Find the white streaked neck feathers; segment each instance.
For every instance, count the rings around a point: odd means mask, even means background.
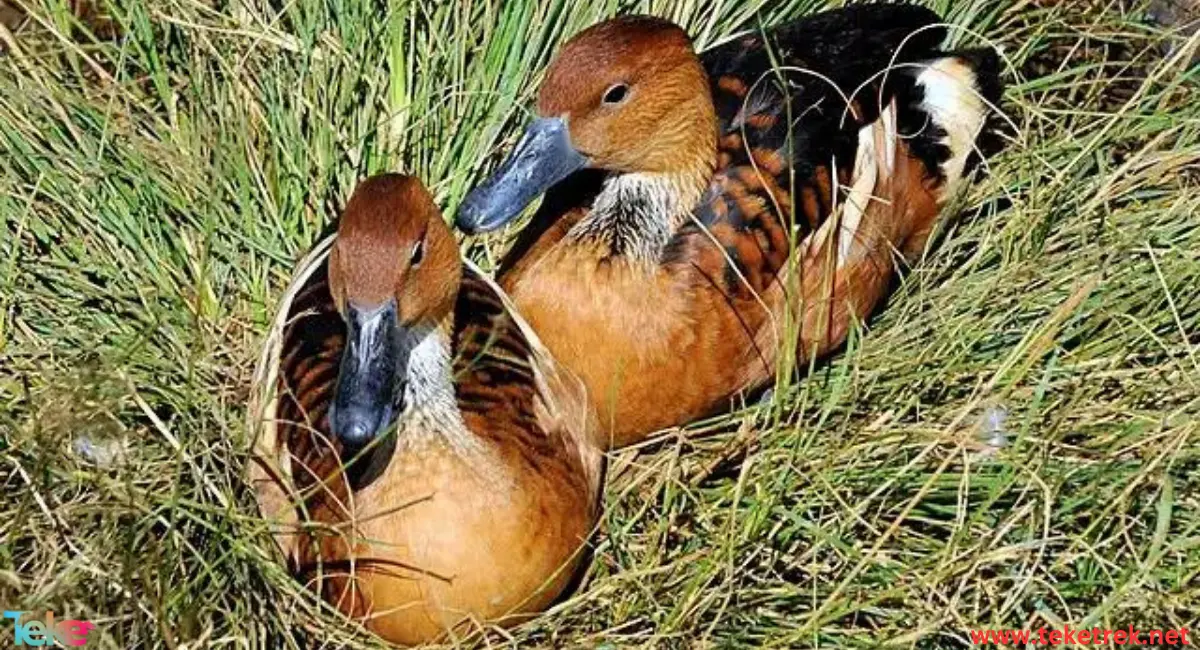
[[[665,176],[652,174],[630,173],[614,175],[607,179],[588,216],[572,228],[568,235],[571,240],[600,240],[607,244],[614,255],[624,255],[641,260],[655,260],[670,238],[672,217],[679,209],[671,186]]]
[[[477,436],[467,428],[456,398],[450,348],[450,318],[445,323],[436,327],[419,327],[401,330],[401,345],[410,351],[405,366],[396,368],[404,384],[404,409],[397,418],[398,448],[413,448],[435,441],[443,442],[456,452],[467,457],[481,454],[485,449]]]
[[[567,236],[569,242],[600,241],[608,246],[612,254],[650,263],[657,263],[664,249],[677,229],[689,219],[690,212],[699,198],[700,191],[694,188],[700,185],[688,174],[648,173],[612,174],[605,182],[588,215],[571,229]]]

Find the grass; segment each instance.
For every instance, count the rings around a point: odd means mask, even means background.
[[[1002,48],[1010,64],[1005,108],[1017,128],[1013,139],[879,317],[840,354],[763,402],[614,456],[597,552],[581,591],[546,615],[510,633],[490,632],[486,643],[602,647],[963,647],[971,627],[1186,627],[1200,620],[1200,163],[1200,68],[1187,66],[1200,40],[1145,25],[1129,3],[962,0],[931,4]],[[270,541],[242,477],[248,446],[245,406],[257,352],[294,263],[317,238],[358,177],[387,168],[419,173],[449,213],[514,136],[540,71],[561,38],[620,9],[650,10],[679,20],[708,45],[761,17],[769,24],[810,11],[816,1],[583,2],[576,0],[434,3],[131,0],[109,6],[123,36],[115,40],[93,39],[59,0],[37,0],[34,23],[11,38],[0,62],[0,378],[0,606],[97,621],[100,647],[377,645],[294,584],[269,557]],[[486,266],[505,248],[499,237],[463,246]]]

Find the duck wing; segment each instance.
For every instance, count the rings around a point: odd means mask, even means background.
[[[840,153],[852,153],[854,134],[844,118],[848,100],[859,99],[866,105],[857,107],[855,119],[860,125],[873,121],[879,112],[879,102],[861,92],[860,87],[891,67],[932,57],[947,35],[938,14],[917,5],[854,5],[813,15],[762,32],[754,32],[700,54],[709,76],[721,132],[725,134],[747,130],[747,140],[757,146],[778,149],[784,146],[789,132],[819,125],[830,127],[830,132],[806,135],[830,137],[816,142],[837,142],[836,135],[850,136],[842,145]],[[809,147],[793,146],[798,163],[811,158]],[[795,126],[789,129],[788,112]]]
[[[480,439],[491,442],[493,448],[512,454],[511,460],[523,470],[540,477],[556,489],[587,493],[590,506],[595,507],[602,457],[593,441],[598,427],[583,384],[566,369],[559,367],[500,287],[469,261],[465,262],[454,316],[453,363],[457,402],[465,423]]]
[[[853,186],[862,128],[877,121],[883,109],[896,100],[898,114],[894,117],[901,133],[924,133],[905,146],[928,149],[922,159],[935,177],[948,152],[939,148],[942,132],[926,128],[931,117],[917,80],[924,66],[944,55],[937,49],[947,34],[937,14],[916,5],[854,5],[810,16],[760,33],[751,33],[700,55],[709,76],[720,129],[718,163],[713,180],[694,213],[695,221],[681,230],[668,249],[666,260],[693,260],[708,281],[722,286],[728,296],[764,291],[787,261],[793,245],[818,229],[844,198],[838,190]]]
[[[277,379],[278,403],[275,414],[279,443],[291,458],[291,471],[296,490],[313,498],[319,493],[336,498],[345,498],[350,486],[339,474],[341,468],[340,447],[332,434],[328,414],[333,402],[346,338],[346,326],[336,307],[329,287],[326,257],[309,276],[292,299],[283,332]],[[311,488],[319,482],[323,482],[332,495]]]
[[[534,365],[534,353],[528,339],[513,320],[497,289],[481,274],[464,268],[454,314],[453,368],[459,405],[464,412],[490,413],[489,427],[500,425],[521,439],[541,437],[535,406],[538,388]]]

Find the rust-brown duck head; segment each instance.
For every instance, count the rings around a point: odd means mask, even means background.
[[[511,220],[544,191],[578,169],[589,167],[620,173],[679,173],[707,163],[714,156],[716,123],[707,77],[685,31],[667,20],[645,16],[624,16],[592,26],[569,40],[551,63],[539,92],[535,118],[505,161],[491,177],[467,196],[455,219],[458,227],[469,233],[492,231]]]
[[[364,180],[355,190],[344,211],[329,260],[329,282],[332,296],[347,325],[347,337],[330,418],[331,430],[349,453],[358,450],[385,432],[405,406],[403,402],[407,365],[414,346],[449,317],[458,291],[462,264],[457,245],[428,191],[417,179],[399,174],[384,174]]]

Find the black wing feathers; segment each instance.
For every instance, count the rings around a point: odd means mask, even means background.
[[[787,260],[793,238],[802,238],[817,228],[832,210],[835,183],[849,184],[855,158],[859,129],[877,118],[881,106],[890,101],[895,80],[912,75],[878,74],[890,66],[931,58],[946,34],[936,13],[914,5],[855,5],[802,19],[761,33],[751,33],[700,55],[709,76],[720,130],[718,164],[712,184],[694,212],[698,223],[683,227],[666,251],[664,263],[711,257],[697,254],[696,247],[715,237],[734,264],[721,273],[705,270],[709,282],[720,276],[729,295],[764,290]],[[800,212],[794,219],[790,213],[793,203]]]
[[[464,270],[454,314],[454,356],[453,365],[458,403],[463,412],[489,416],[491,427],[476,434],[487,436],[496,433],[535,440],[542,437],[536,410],[537,386],[532,363],[533,355],[528,341],[491,285],[470,270]]]
[[[293,459],[293,475],[298,488],[304,490],[335,471],[340,462],[329,427],[328,410],[332,403],[346,334],[346,327],[334,304],[327,280],[327,262],[323,262],[313,273],[294,298],[288,312],[288,320],[284,329],[278,382],[279,396],[277,417],[281,440],[285,441]]]

